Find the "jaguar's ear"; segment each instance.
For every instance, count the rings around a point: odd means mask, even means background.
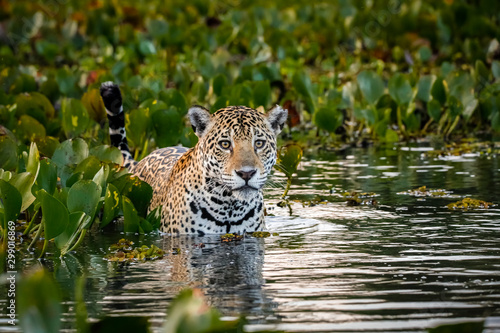
[[[196,135],[200,138],[203,136],[212,118],[210,112],[202,106],[195,105],[189,109],[188,113],[192,127]]]
[[[276,105],[276,106],[269,111],[268,110],[267,117],[272,128],[276,136],[277,135],[281,132],[281,131],[287,119],[288,114],[287,110],[278,105]]]

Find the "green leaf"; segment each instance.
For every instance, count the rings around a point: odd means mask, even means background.
[[[109,224],[115,217],[117,217],[120,210],[120,193],[118,189],[112,184],[108,184],[106,190],[106,194],[105,194],[103,214],[102,220],[100,226],[102,228]]]
[[[433,99],[427,103],[427,109],[428,113],[431,117],[433,119],[438,122],[441,116],[441,106],[439,102],[437,100]]]
[[[296,71],[292,78],[292,83],[294,87],[297,91],[304,99],[306,103],[309,112],[312,113],[316,112],[315,98],[312,87],[312,84],[309,76],[302,71]]]
[[[61,104],[62,120],[62,126],[67,138],[74,138],[80,135],[85,132],[89,124],[90,119],[87,110],[81,101],[75,99],[69,98],[63,99]]]
[[[255,107],[262,106],[265,108],[271,103],[271,90],[270,86],[269,81],[265,80],[266,81],[259,81],[255,82],[253,90],[253,97],[254,105]]]
[[[1,169],[14,171],[18,164],[17,144],[12,138],[6,135],[0,135],[0,167]],[[1,127],[0,130],[1,132]]]
[[[33,185],[35,181],[35,177],[29,172],[25,172],[13,176],[9,183],[17,188],[17,190],[21,193],[22,199],[22,204],[21,211],[25,210],[37,199],[33,195],[31,191]]]
[[[40,166],[40,155],[37,147],[35,143],[33,141],[30,146],[29,153],[25,162],[26,167],[26,171],[29,172],[36,178],[38,175],[39,170]]]
[[[2,224],[2,228],[6,229],[8,221],[16,221],[18,216],[21,211],[22,201],[22,197],[18,190],[15,187],[4,180],[0,179],[0,208],[3,208],[3,221],[0,221]]]
[[[61,183],[64,185],[73,172],[76,165],[81,162],[88,157],[89,151],[87,143],[83,139],[77,138],[79,139],[67,140],[62,142],[53,154],[52,161],[57,165],[58,175],[61,179]]]
[[[122,196],[122,202],[124,218],[124,232],[134,232],[134,233],[139,231],[139,225],[140,221],[137,210],[135,208],[131,200],[125,196]]]
[[[432,86],[431,91],[432,98],[438,101],[441,105],[445,104],[447,100],[447,96],[446,89],[444,84],[444,80],[441,78],[437,78]]]
[[[284,173],[291,180],[293,173],[295,173],[302,157],[303,152],[301,146],[294,144],[290,144],[282,147],[279,151],[277,162],[275,168]]]
[[[492,73],[494,77],[494,78],[498,80],[500,77],[500,61],[495,60],[494,62],[493,60],[491,67]]]
[[[158,146],[161,147],[173,146],[177,144],[181,136],[184,125],[183,126],[182,118],[179,114],[175,109],[175,107],[171,107],[167,110],[159,110],[155,112],[152,116],[153,125],[155,130],[155,139]]]
[[[221,95],[223,90],[227,85],[228,82],[227,81],[226,75],[222,74],[218,74],[214,77],[213,82],[213,92],[218,96],[220,96]]]
[[[343,117],[342,113],[334,108],[328,107],[321,107],[314,115],[314,119],[315,123],[318,127],[327,131],[333,134],[337,129],[337,128],[341,126],[343,122]]]
[[[44,126],[40,122],[34,118],[28,115],[21,115],[18,122],[17,127],[13,130],[17,138],[25,142],[31,142],[37,140],[43,139],[46,135],[46,130]]]
[[[176,89],[169,89],[165,91],[161,91],[159,95],[159,99],[160,99],[166,103],[166,105],[171,106],[175,106],[179,114],[182,116],[186,115],[188,110],[186,98],[182,92],[181,92]]]
[[[365,70],[358,74],[357,79],[358,84],[361,91],[364,97],[369,104],[375,104],[379,98],[383,95],[384,91],[384,84],[380,76],[376,73],[372,71]]]
[[[52,104],[48,98],[42,94],[37,92],[33,92],[27,93],[20,94],[16,96],[15,102],[17,106],[17,114],[20,115],[26,114],[34,118],[42,124],[47,126],[47,120],[53,118],[55,114],[54,108]]]
[[[476,109],[478,105],[478,101],[477,99],[473,99],[468,103],[466,104],[462,114],[465,120],[468,121]]]
[[[68,244],[68,241],[74,237],[76,232],[81,228],[83,224],[86,216],[84,212],[80,211],[69,214],[68,223],[66,227],[63,232],[54,238],[54,241],[58,249],[61,249]]]
[[[102,99],[100,95],[99,89],[91,89],[85,93],[82,97],[81,101],[88,113],[89,117],[98,123],[100,123],[107,119],[107,117],[104,105]]]
[[[451,117],[455,117],[461,114],[464,108],[463,107],[462,103],[459,99],[454,96],[449,96],[448,100],[448,104],[450,112]]]
[[[72,176],[79,173],[81,174],[81,178],[79,179],[92,179],[95,175],[101,168],[102,164],[97,157],[91,155],[77,165]],[[65,186],[71,186],[68,179],[68,181]]]
[[[24,332],[45,333],[59,332],[61,327],[61,318],[62,314],[61,301],[61,294],[59,289],[48,273],[43,269],[39,269],[30,273],[19,281],[19,289],[17,297],[18,312],[21,327]]]
[[[212,61],[210,53],[209,54],[206,50],[200,56],[199,58],[199,62],[198,67],[199,65],[199,70],[203,77],[208,80],[214,76],[215,72],[215,68]]]
[[[154,230],[159,229],[161,225],[162,211],[162,207],[161,205],[150,211],[146,219],[151,225]]]
[[[98,203],[100,199],[102,190],[100,185],[91,180],[82,179],[75,183],[70,189],[68,193],[68,197],[67,201],[68,207],[69,212],[72,213],[77,211],[81,211],[85,212],[88,216],[93,217],[96,211]]]
[[[425,102],[429,102],[431,95],[431,89],[434,79],[434,77],[430,75],[423,75],[425,76],[421,76],[418,82],[418,87],[417,98],[420,100]]]
[[[152,55],[156,54],[156,49],[154,45],[151,41],[147,40],[141,40],[139,44],[139,50],[141,53],[141,54],[145,56]]]
[[[406,76],[400,73],[396,73],[395,75],[391,77],[388,84],[389,92],[392,98],[400,105],[404,105],[410,102],[412,98],[413,93],[412,88]]]
[[[389,129],[386,130],[385,134],[384,141],[390,143],[397,142],[399,141],[399,137],[397,133],[393,130],[389,128]]]
[[[44,190],[41,190],[37,193],[41,200],[42,216],[42,222],[44,226],[45,237],[47,241],[48,240],[52,239],[61,234],[66,228],[69,222],[69,214],[67,209],[65,205],[57,199],[49,194]]]
[[[40,167],[38,175],[36,182],[37,189],[43,189],[47,192],[52,195],[55,191],[57,183],[57,168],[55,164],[49,159],[44,159],[40,161]]]
[[[132,201],[134,205],[141,217],[145,217],[148,208],[153,195],[153,190],[149,184],[140,180],[138,177],[127,174],[114,181],[113,183],[120,192],[123,195],[127,196]]]
[[[483,62],[480,60],[476,60],[476,61],[475,65],[476,83],[480,85],[485,86],[489,83],[489,80],[490,72]]]
[[[94,147],[90,149],[90,155],[92,155],[96,157],[101,161],[106,162],[110,162],[115,164],[122,165],[123,161],[123,157],[120,150],[117,148],[113,146],[105,145],[99,145],[101,146]]]
[[[135,109],[125,114],[126,120],[126,129],[127,137],[133,144],[136,149],[143,149],[145,142],[151,135],[152,121],[150,116],[150,112],[151,112],[149,108],[143,108],[139,109]]]

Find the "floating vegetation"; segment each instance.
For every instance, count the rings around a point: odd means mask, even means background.
[[[431,189],[424,186],[419,187],[419,188],[411,190],[396,193],[402,195],[406,195],[418,197],[453,197],[452,192],[444,189]]]
[[[303,201],[299,200],[295,200],[293,201],[301,203],[303,207],[313,207],[319,205],[324,205],[329,203],[329,201],[322,198],[316,198],[318,199],[308,200],[309,201],[305,200]]]
[[[454,156],[460,156],[468,154],[484,155],[499,154],[500,152],[500,146],[498,143],[486,142],[476,142],[464,141],[460,143],[453,143],[445,145],[443,149],[439,149],[426,152],[422,154],[424,157],[433,158],[445,157]]]
[[[348,206],[362,206],[360,205],[374,206],[378,205],[377,199],[373,199],[378,196],[378,194],[371,192],[359,192],[353,191],[351,192],[344,192],[342,195],[345,199]]]
[[[232,242],[239,241],[243,239],[243,235],[228,233],[220,236],[221,242]]]
[[[109,261],[113,261],[123,262],[153,260],[159,259],[163,258],[165,254],[163,250],[154,245],[149,246],[143,245],[141,247],[137,247],[133,248],[134,242],[124,239],[120,239],[117,243],[110,246],[109,249],[111,252],[105,256],[105,260]],[[180,249],[176,249],[180,251]]]
[[[279,234],[277,233],[272,233],[265,231],[260,231],[256,232],[248,233],[246,234],[252,237],[259,238],[266,238],[272,236],[279,236]]]
[[[453,210],[462,209],[460,210],[482,209],[487,209],[491,207],[496,206],[492,203],[480,200],[469,198],[464,198],[464,199],[447,205],[448,209]]]

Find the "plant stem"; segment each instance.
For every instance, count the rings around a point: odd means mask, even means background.
[[[45,253],[48,242],[48,241],[46,238],[44,241],[44,244],[41,252],[38,258],[38,259],[42,258],[42,257]]]
[[[32,228],[34,221],[38,214],[39,210],[38,208],[33,215],[33,216],[30,221],[27,227],[23,233],[23,235],[25,235],[29,234],[29,233]]]
[[[287,177],[287,185],[283,194],[281,198],[284,199],[286,197],[289,190],[290,189],[292,180],[291,177]]]
[[[73,250],[79,246],[83,240],[86,234],[87,229],[83,229],[81,232],[79,237],[77,241],[68,251],[69,252]]]
[[[28,250],[33,247],[33,246],[39,238],[44,228],[43,229],[43,224],[40,224],[40,227],[38,229],[36,234],[35,235],[35,236],[32,241],[28,247]]]

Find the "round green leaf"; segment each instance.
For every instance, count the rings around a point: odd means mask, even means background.
[[[55,164],[59,167],[66,165],[75,165],[79,163],[89,156],[89,151],[87,143],[82,139],[78,138],[73,140],[67,140],[61,143],[54,153],[52,159]]]
[[[429,102],[431,94],[431,89],[434,78],[430,75],[423,75],[425,76],[421,76],[418,83],[418,87],[417,98],[425,102]]]
[[[372,71],[365,70],[358,74],[357,79],[358,84],[361,91],[363,95],[367,102],[371,104],[375,104],[379,98],[383,95],[384,91],[384,84],[380,76],[376,73]]]
[[[55,164],[49,159],[44,159],[40,161],[40,167],[39,171],[38,176],[35,183],[38,189],[42,189],[52,195],[55,191],[57,183],[57,168]]]
[[[120,150],[117,148],[113,146],[105,145],[99,145],[101,146],[97,146],[90,149],[90,154],[98,158],[100,161],[105,162],[109,162],[120,165],[123,163],[123,157]]]
[[[6,135],[0,134],[0,168],[6,170],[15,170],[18,164],[17,144],[12,138]],[[1,127],[0,130],[1,132]]]
[[[283,172],[288,178],[292,177],[293,173],[295,173],[302,157],[303,152],[301,147],[295,144],[291,144],[281,148],[279,152],[276,167],[279,171]]]
[[[434,99],[438,101],[441,105],[445,105],[447,98],[446,89],[444,84],[444,80],[441,78],[437,78],[432,86],[431,90],[431,94]]]
[[[68,193],[67,204],[69,212],[72,213],[77,211],[81,211],[85,212],[88,216],[93,217],[96,211],[101,194],[102,189],[101,189],[100,185],[96,184],[93,180],[83,179],[75,183],[70,189]]]
[[[106,191],[104,202],[103,217],[100,226],[104,227],[110,223],[118,214],[120,210],[120,199],[121,195],[117,188],[112,184],[108,184]]]
[[[25,210],[37,199],[33,195],[31,190],[33,185],[35,181],[35,177],[29,172],[23,172],[25,173],[15,174],[9,182],[11,185],[15,186],[20,193],[22,197],[22,204],[21,211]]]
[[[69,220],[69,214],[67,209],[65,205],[57,199],[49,194],[44,190],[41,190],[37,193],[41,200],[42,216],[42,222],[44,226],[45,238],[48,240],[52,239],[62,233],[66,228],[68,224]]]
[[[413,94],[412,88],[406,76],[400,73],[397,73],[393,76],[392,76],[388,83],[389,93],[394,100],[400,105],[404,105],[410,102]]]
[[[106,119],[107,117],[104,105],[98,89],[91,89],[83,95],[81,100],[90,118],[99,123]]]
[[[167,110],[159,110],[155,112],[152,116],[153,124],[155,131],[155,138],[156,142],[159,147],[173,146],[177,144],[182,134],[182,131],[184,127],[181,117],[174,107],[171,107]]]
[[[69,98],[63,99],[61,104],[62,118],[62,126],[65,133],[68,138],[72,138],[76,137],[85,132],[89,124],[90,119],[87,110],[81,101],[75,99]]]
[[[124,197],[123,195],[122,200],[124,219],[124,231],[127,232],[138,232],[139,230],[140,219],[136,210],[131,200],[125,196]]]
[[[343,117],[342,113],[335,109],[327,107],[323,107],[318,110],[314,115],[314,120],[317,126],[322,129],[326,130],[331,133],[335,132],[337,128],[341,126],[343,121]]]
[[[439,102],[437,100],[433,99],[427,103],[427,110],[432,119],[436,120],[434,121],[439,121],[439,120],[441,116],[441,106]]]
[[[40,122],[34,118],[28,115],[21,115],[18,121],[17,127],[14,130],[17,137],[21,140],[27,142],[31,142],[37,140],[43,139],[46,135],[46,130],[44,126]]]
[[[16,221],[18,216],[21,211],[22,201],[22,197],[19,191],[12,185],[5,181],[0,179],[0,199],[1,197],[0,208],[3,204],[3,219],[2,224],[2,228],[6,229],[8,221]]]

